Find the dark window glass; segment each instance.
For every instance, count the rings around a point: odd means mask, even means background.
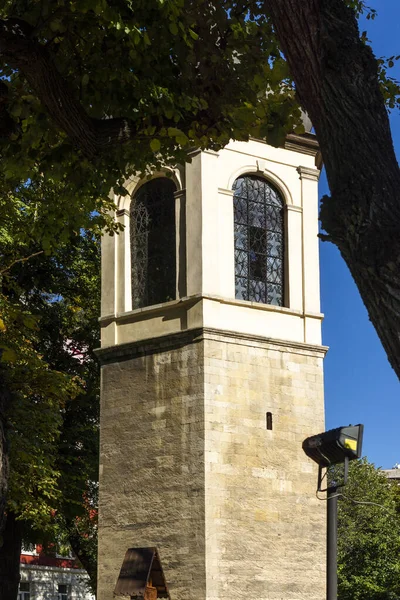
[[[234,193],[235,265],[235,292],[236,298],[246,300],[282,306],[284,297],[284,234],[283,199],[274,186],[264,179],[254,176],[242,176],[236,180],[233,187]]]
[[[58,584],[58,600],[69,600],[69,586],[65,584]]]
[[[272,430],[272,414],[271,412],[267,412],[266,415],[266,426],[267,430]]]
[[[19,586],[18,600],[30,600],[30,583],[28,582],[21,582],[20,581]]]
[[[175,184],[168,178],[157,178],[143,185],[132,200],[130,214],[131,236],[132,290],[132,305],[134,309],[164,302],[175,299],[176,295],[176,244],[175,221]]]

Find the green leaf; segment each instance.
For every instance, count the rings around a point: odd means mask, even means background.
[[[181,130],[177,128],[173,127],[169,127],[168,130],[168,136],[172,138],[172,137],[181,136],[185,136],[184,132]]]
[[[150,147],[153,152],[157,152],[159,151],[161,147],[161,143],[159,139],[153,138],[150,143]]]
[[[189,141],[188,137],[185,135],[179,135],[175,137],[176,141],[179,145],[183,146],[187,145],[187,144]]]
[[[0,348],[1,362],[10,363],[14,363],[17,359],[17,355],[15,351],[15,350],[10,347],[4,346],[0,346]]]
[[[50,29],[54,32],[60,31],[61,23],[59,19],[56,19],[50,22]]]

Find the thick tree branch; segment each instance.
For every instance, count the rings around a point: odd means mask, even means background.
[[[23,21],[15,19],[0,20],[0,55],[14,68],[21,71],[55,122],[69,137],[74,145],[82,150],[87,157],[91,158],[106,151],[135,137],[136,131],[133,122],[127,119],[119,118],[100,120],[89,117],[80,103],[76,99],[58,70],[52,58],[46,48],[33,37],[33,28]]]
[[[6,416],[11,400],[11,395],[8,384],[5,366],[0,364],[0,548],[2,544],[2,534],[5,522],[5,509],[8,491],[9,464],[8,445],[6,438],[6,426],[7,420]]]
[[[96,591],[97,583],[97,562],[96,557],[89,552],[87,546],[87,540],[84,539],[81,533],[77,530],[76,525],[72,522],[68,522],[69,532],[68,540],[74,553],[86,571],[88,573],[92,590]]]
[[[2,538],[0,548],[0,596],[1,600],[15,600],[18,596],[18,588],[20,579],[19,564],[19,560],[21,552],[22,540],[21,524],[16,518],[15,514],[9,511],[6,518],[6,523],[2,533]]]
[[[21,262],[25,262],[45,252],[42,250],[22,258],[17,259],[13,261],[6,267],[0,270],[0,276],[2,276],[10,270],[14,265],[19,263]]]
[[[8,110],[9,99],[8,88],[6,84],[0,81],[0,139],[6,139],[10,138],[11,134],[16,130],[16,124],[10,116]]]
[[[272,19],[279,41],[288,61],[300,100],[313,122],[321,148],[332,197],[324,197],[321,213],[322,228],[328,233],[328,239],[337,245],[352,274],[393,368],[400,378],[400,173],[393,147],[387,113],[379,87],[377,73],[377,63],[370,48],[361,42],[354,13],[343,0],[266,0],[265,6]]]

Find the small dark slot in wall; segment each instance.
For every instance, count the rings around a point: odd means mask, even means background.
[[[266,415],[266,426],[267,430],[272,430],[272,414],[271,412],[267,412]]]

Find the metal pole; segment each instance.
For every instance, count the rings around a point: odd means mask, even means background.
[[[327,581],[326,579],[327,584],[326,588],[327,592],[327,600],[337,600],[337,508],[338,504],[337,489],[336,487],[330,487],[327,491]]]

